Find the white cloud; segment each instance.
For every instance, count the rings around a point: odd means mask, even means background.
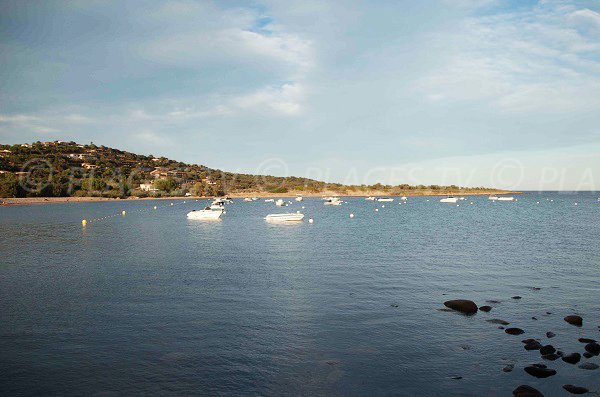
[[[600,23],[600,15],[590,10],[575,10],[571,7],[549,4],[536,7],[532,10],[470,18],[456,34],[450,36],[451,44],[441,56],[443,60],[441,68],[418,80],[414,87],[431,101],[454,103],[463,101],[484,102],[501,110],[513,112],[560,112],[587,111],[600,108],[600,61],[600,35],[587,33],[579,29],[583,20],[591,24]]]
[[[268,87],[257,91],[251,94],[238,97],[233,100],[233,104],[242,109],[253,109],[266,108],[286,116],[295,116],[301,113],[303,109],[302,104],[306,94],[303,86],[299,84],[285,84],[279,87]]]

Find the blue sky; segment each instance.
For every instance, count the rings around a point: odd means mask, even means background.
[[[600,190],[600,1],[496,1],[492,0],[388,1],[283,1],[245,2],[228,1],[122,2],[86,1],[0,2],[0,143],[15,143],[59,139],[95,143],[235,171],[304,176],[346,183],[404,183],[480,185],[517,189],[567,189]]]

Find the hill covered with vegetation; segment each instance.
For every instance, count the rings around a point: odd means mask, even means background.
[[[494,189],[478,188],[461,188],[457,186],[418,186],[402,185],[394,186],[377,184],[373,185],[344,185],[297,177],[280,177],[231,173],[194,164],[189,164],[150,155],[141,155],[93,144],[83,145],[72,142],[55,141],[51,142],[36,142],[32,144],[0,145],[0,197],[100,197],[123,198],[133,196],[140,197],[191,196],[328,194],[351,195],[387,195],[460,194],[498,192]]]

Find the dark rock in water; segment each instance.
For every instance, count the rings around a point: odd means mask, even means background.
[[[584,394],[588,392],[589,390],[584,387],[581,387],[573,385],[567,384],[568,385],[563,385],[563,389],[573,394]]]
[[[501,303],[501,301],[495,300],[486,300],[486,303],[496,304]]]
[[[542,346],[540,342],[536,341],[531,341],[533,342],[529,342],[524,345],[525,350],[531,351],[532,350],[538,350],[542,348]]]
[[[530,287],[530,289],[534,291],[538,291],[542,289],[539,287]]]
[[[584,352],[583,355],[585,358],[589,358],[588,359],[593,357],[594,355],[589,352]]]
[[[453,377],[449,377],[454,380],[459,380],[464,378],[461,376],[451,376]]]
[[[333,360],[329,360],[324,362],[327,363],[325,364],[332,366],[339,364],[339,361]]]
[[[471,346],[466,344],[462,344],[464,345],[460,345],[461,349],[466,350],[470,350],[471,348]]]
[[[498,329],[504,330],[506,328],[503,326],[499,326]]]
[[[546,378],[552,376],[556,374],[556,371],[552,369],[546,368],[541,368],[538,366],[529,366],[524,368],[525,372],[529,373],[528,374],[537,378]]]
[[[505,366],[502,370],[504,372],[512,372],[514,368],[514,364],[509,364]]]
[[[523,298],[520,296],[513,296],[512,299],[518,300]]]
[[[396,308],[400,307],[399,306],[399,304],[392,304],[389,306]]]
[[[546,360],[553,361],[554,361],[561,357],[560,355],[555,353],[551,353],[551,354],[542,355],[542,358]]]
[[[563,355],[562,360],[570,364],[577,364],[581,359],[581,355],[578,353],[571,353],[573,354]]]
[[[599,368],[600,367],[596,364],[591,362],[586,362],[584,363],[579,365],[578,367],[582,369],[590,370],[594,370]]]
[[[543,355],[552,354],[556,352],[556,349],[551,345],[546,345],[542,347],[541,348],[539,353]]]
[[[551,315],[552,313],[547,311],[546,314],[547,315]]]
[[[546,333],[547,338],[552,338],[556,336],[556,334],[550,331]]]
[[[537,342],[535,341],[540,342],[536,339],[529,338],[529,339],[522,340],[521,342],[525,344],[531,343],[533,342]]]
[[[594,355],[599,355],[600,353],[600,344],[593,342],[594,343],[590,343],[585,346],[585,350],[590,353]]]
[[[493,309],[492,308],[491,306],[484,305],[486,306],[483,306],[479,307],[479,311],[480,310],[484,312],[489,312]]]
[[[536,320],[538,319],[534,316],[532,316],[531,318],[532,320]]]
[[[582,343],[596,343],[596,340],[588,338],[579,338],[578,341]]]
[[[451,300],[444,302],[444,305],[449,308],[466,314],[473,314],[478,311],[478,307],[473,301],[461,299],[456,300]]]
[[[582,326],[582,317],[581,317],[577,315],[569,315],[564,318],[565,321],[573,325],[580,326]]]
[[[542,393],[536,389],[530,386],[526,385],[522,385],[513,390],[513,396],[516,397],[544,397]]]
[[[504,325],[509,325],[510,323],[504,320],[498,319],[490,319],[485,321],[490,323]]]
[[[525,331],[519,328],[507,328],[506,330],[505,328],[505,333],[512,335],[520,335],[524,333]]]

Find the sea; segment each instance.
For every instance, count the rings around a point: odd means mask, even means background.
[[[346,197],[342,206],[325,206],[320,198],[308,198],[281,208],[261,199],[250,203],[235,198],[219,221],[190,221],[187,212],[205,207],[207,200],[141,200],[0,207],[0,396],[131,396],[142,395],[267,396],[510,396],[517,385],[530,385],[547,396],[569,395],[561,386],[572,384],[600,392],[600,370],[579,368],[583,362],[600,364],[599,357],[583,358],[578,365],[541,359],[539,351],[526,351],[520,340],[533,337],[566,353],[586,351],[578,338],[600,338],[600,193],[525,192],[511,202],[490,201],[487,196],[469,196],[455,204],[439,203],[439,197],[416,197],[384,203]],[[468,299],[493,309],[470,316],[441,310],[449,299]],[[268,213],[304,212],[304,222],[274,225],[263,220]],[[541,362],[558,373],[545,379],[530,376],[523,367]],[[502,319],[525,331],[522,336],[508,335],[489,319]],[[583,318],[582,328],[567,323],[562,318],[575,313]],[[557,335],[547,339],[548,330]]]

